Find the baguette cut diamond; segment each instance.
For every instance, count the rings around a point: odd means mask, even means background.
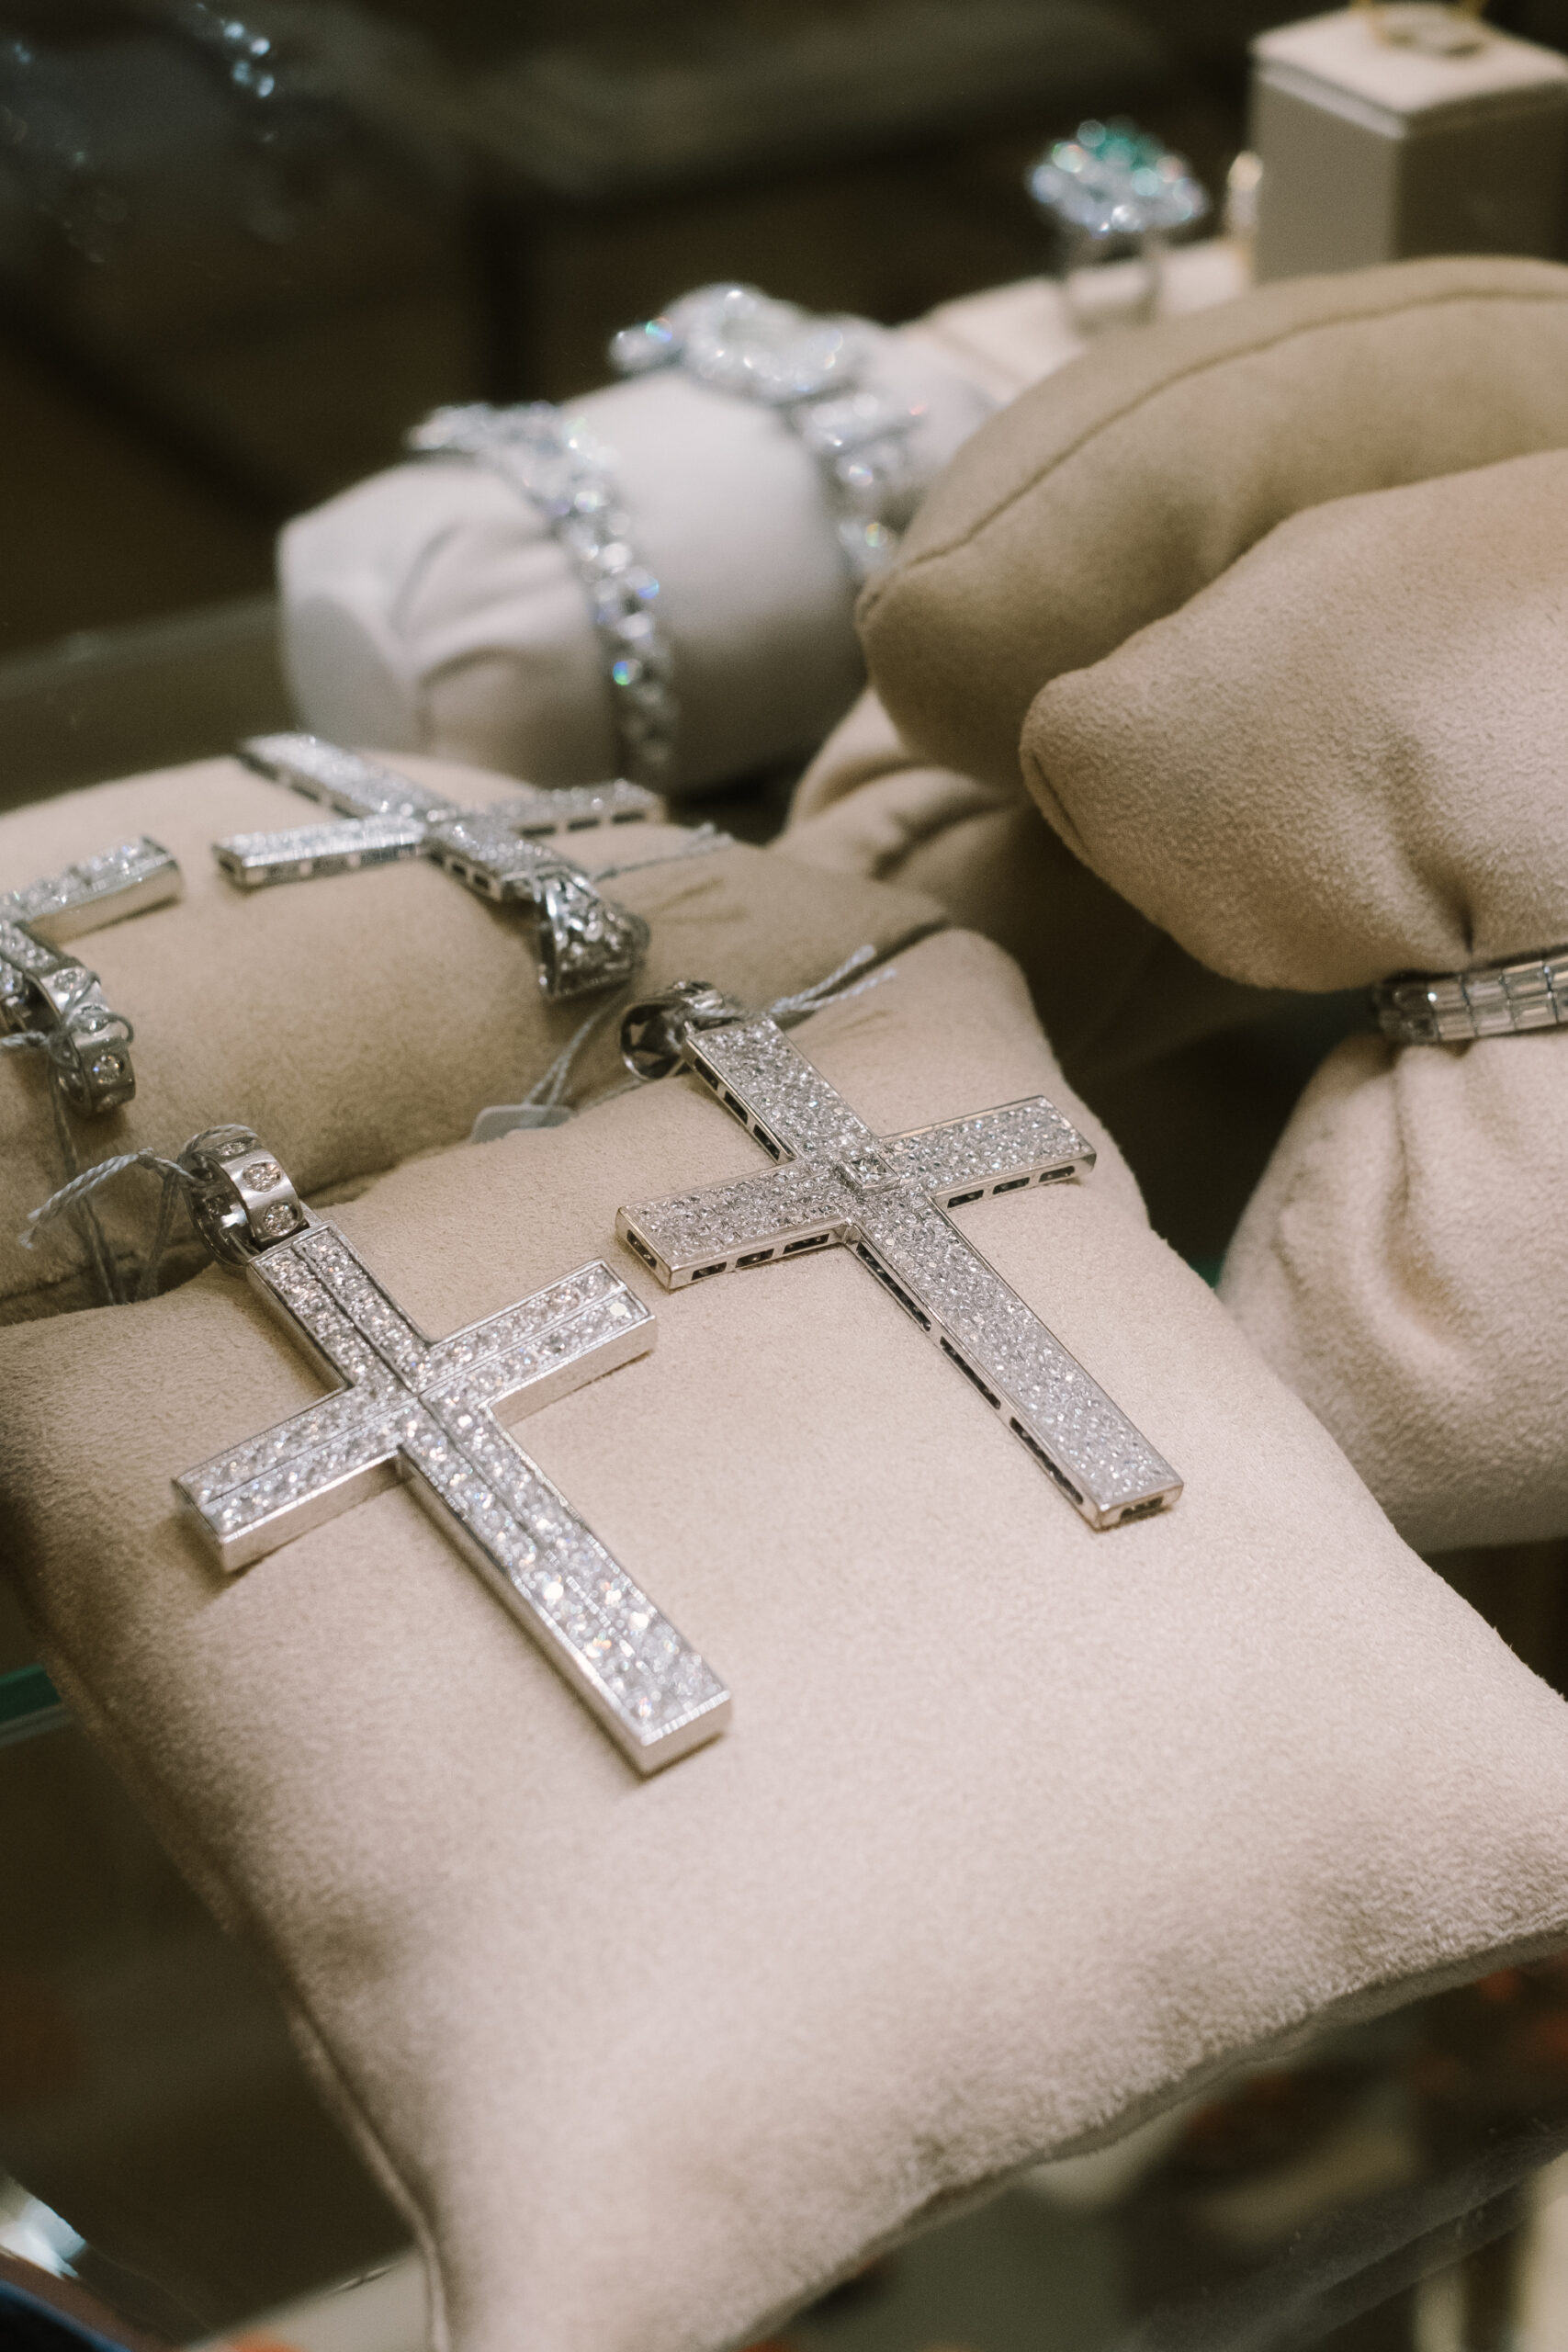
[[[317,1363],[344,1387],[175,1481],[175,1495],[222,1567],[237,1570],[403,1476],[639,1771],[652,1773],[725,1729],[731,1702],[722,1682],[587,1527],[564,1497],[499,1424],[500,1411],[527,1412],[648,1351],[655,1338],[654,1317],[620,1279],[598,1261],[489,1319],[433,1342],[396,1306],[336,1227],[310,1216],[304,1228],[246,1261],[246,1276]]]
[[[647,951],[649,933],[641,919],[599,893],[592,876],[556,845],[559,836],[649,820],[663,814],[663,804],[652,791],[619,779],[600,786],[527,790],[491,808],[468,811],[434,788],[310,734],[290,733],[249,739],[240,752],[251,766],[337,812],[327,823],[232,835],[213,844],[216,861],[231,879],[245,889],[308,879],[425,856],[478,893],[495,901],[526,905],[537,920],[541,991],[553,1000],[565,1000],[630,979]]]
[[[1044,1097],[1032,1098],[965,1119],[885,1138],[875,1136],[769,1016],[748,1016],[687,982],[658,1005],[631,1008],[624,1037],[668,1006],[663,1038],[778,1164],[751,1177],[621,1209],[617,1230],[669,1288],[840,1245],[846,1246],[979,1392],[1093,1527],[1107,1528],[1172,1505],[1181,1491],[1177,1473],[951,1220],[947,1211],[985,1196],[1074,1177],[1093,1166],[1092,1148]]]
[[[1443,1045],[1568,1025],[1568,947],[1561,945],[1539,954],[1452,974],[1400,974],[1378,985],[1371,1000],[1383,1034],[1400,1044]]]

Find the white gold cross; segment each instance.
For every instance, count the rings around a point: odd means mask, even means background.
[[[301,1205],[282,1167],[246,1130],[224,1129],[181,1155],[199,1183],[192,1212],[212,1248],[235,1262],[314,1362],[344,1388],[174,1482],[176,1496],[221,1567],[237,1571],[402,1477],[641,1773],[650,1773],[687,1754],[727,1727],[732,1702],[720,1679],[635,1583],[497,1419],[533,1411],[650,1350],[657,1331],[650,1312],[607,1266],[595,1261],[517,1305],[440,1340],[429,1341],[379,1285],[341,1231]]]
[[[61,952],[64,941],[180,898],[183,882],[176,861],[157,843],[145,837],[116,846],[20,889],[0,895],[0,1027],[11,1035],[31,1032],[46,1038],[65,1097],[77,1110],[94,1114],[120,1107],[135,1095],[131,1023],[107,1005],[97,976],[74,956]]]
[[[1179,1476],[944,1213],[986,1196],[1075,1177],[1093,1167],[1094,1150],[1043,1096],[888,1138],[875,1136],[768,1015],[749,1015],[710,989],[691,982],[626,1012],[622,1032],[626,1061],[642,1076],[689,1066],[779,1166],[755,1176],[621,1209],[616,1223],[622,1238],[670,1288],[840,1245],[846,1246],[967,1379],[1094,1528],[1106,1528],[1168,1507],[1182,1490]]]
[[[246,888],[314,878],[424,855],[472,889],[499,903],[525,903],[537,917],[541,989],[551,999],[575,996],[631,978],[647,950],[649,932],[641,920],[603,895],[586,872],[547,838],[653,820],[664,813],[659,796],[621,779],[592,787],[527,788],[491,807],[469,810],[431,786],[306,732],[253,738],[239,746],[242,758],[259,772],[337,811],[335,821],[229,837],[212,844],[218,864],[232,881]]]

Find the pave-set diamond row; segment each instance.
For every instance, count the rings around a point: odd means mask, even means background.
[[[886,1138],[874,1135],[771,1018],[748,1016],[712,991],[686,988],[627,1013],[623,1032],[634,1069],[686,1063],[779,1165],[756,1176],[622,1209],[617,1228],[631,1249],[671,1288],[842,1244],[851,1250],[1006,1423],[1091,1525],[1103,1529],[1174,1503],[1181,1485],[1171,1466],[954,1225],[947,1212],[987,1196],[1072,1178],[1092,1167],[1093,1149],[1045,1098],[1033,1098],[985,1114]],[[640,1045],[656,1033],[663,1052],[650,1059]]]
[[[1568,945],[1540,954],[1447,975],[1400,974],[1373,989],[1373,1003],[1382,1033],[1401,1044],[1454,1044],[1568,1025]]]
[[[65,940],[178,899],[183,884],[176,861],[159,844],[145,837],[120,844],[0,898],[0,1025],[11,1035],[28,1033],[44,1038],[64,1097],[77,1111],[97,1114],[121,1106],[135,1095],[131,1023],[107,1003],[97,976],[79,958],[62,950]]]
[[[910,442],[922,411],[916,402],[865,381],[882,340],[869,322],[851,316],[816,315],[741,283],[722,282],[690,290],[659,315],[619,332],[610,343],[611,364],[629,377],[675,366],[710,388],[770,406],[797,435],[817,466],[839,548],[850,575],[859,584],[887,565],[900,544],[895,522],[923,487]]]
[[[657,819],[664,806],[654,793],[621,779],[595,786],[527,789],[491,807],[469,810],[433,787],[311,734],[288,733],[248,740],[240,753],[258,772],[337,811],[334,822],[234,835],[213,844],[222,871],[243,888],[299,881],[424,855],[491,901],[525,905],[537,920],[540,989],[551,999],[565,999],[625,981],[637,971],[647,951],[649,933],[643,920],[602,894],[590,875],[547,837],[592,831]]]
[[[222,1566],[237,1570],[402,1476],[640,1771],[660,1770],[725,1728],[731,1704],[724,1685],[500,1424],[499,1412],[527,1413],[650,1350],[656,1331],[649,1311],[607,1266],[597,1261],[505,1311],[434,1343],[396,1306],[338,1229],[302,1207],[278,1162],[244,1131],[228,1131],[216,1152],[186,1155],[211,1198],[243,1204],[224,1220],[227,1238],[198,1212],[220,1253],[243,1262],[248,1279],[341,1391],[175,1481],[176,1495]]]

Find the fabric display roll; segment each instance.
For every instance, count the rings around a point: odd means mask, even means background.
[[[1130,334],[1110,335],[986,424],[932,490],[895,564],[865,590],[858,618],[876,687],[851,712],[802,779],[783,847],[797,860],[918,887],[1018,956],[1068,1075],[1094,1096],[1125,1073],[1278,1008],[1295,980],[1206,964],[1196,953],[1048,805],[1055,834],[1022,791],[1018,735],[1034,695],[1050,678],[1101,659],[1156,616],[1178,607],[1281,517],[1335,494],[1568,440],[1568,271],[1529,261],[1425,262],[1281,285]],[[1203,900],[1189,859],[1180,870],[1187,904]]]
[[[302,718],[330,737],[442,752],[557,783],[591,781],[626,767],[583,580],[542,506],[485,466],[456,455],[426,458],[377,476],[289,526],[279,548],[286,658]],[[671,766],[655,780],[667,791],[694,791],[810,754],[853,698],[863,676],[852,615],[857,581],[838,543],[819,453],[780,408],[668,367],[590,394],[565,410],[604,451],[605,472],[627,517],[631,557],[659,583],[655,609],[669,645],[678,711]],[[849,322],[871,353],[856,389],[918,415],[905,443],[906,483],[886,512],[897,526],[956,448],[998,404],[1083,349],[1054,284],[1036,280],[946,304],[908,328],[889,331]],[[1163,280],[1167,305],[1177,311],[1228,299],[1242,283],[1237,249],[1218,239],[1171,257]]]
[[[1104,343],[992,417],[958,454],[923,503],[895,563],[863,591],[857,617],[873,684],[904,740],[922,756],[1003,790],[1019,788],[1019,734],[1034,696],[1053,677],[1102,660],[1136,630],[1179,607],[1289,514],[1332,498],[1416,481],[1568,443],[1568,268],[1536,261],[1459,257],[1280,282],[1206,311]]]
[[[491,468],[457,454],[426,456],[376,477],[290,524],[279,542],[286,662],[303,719],[328,736],[445,752],[564,785],[628,771],[583,578],[545,506]],[[591,436],[626,518],[628,553],[657,585],[656,615],[673,664],[674,764],[649,782],[677,792],[715,785],[809,752],[851,702],[861,679],[852,616],[857,580],[838,541],[817,455],[777,405],[668,368],[591,393],[565,413]],[[903,346],[897,334],[854,322],[872,354],[855,384],[897,411],[919,410],[905,450],[913,483],[929,481],[994,404],[937,343]]]
[[[924,2220],[1042,2154],[1088,2148],[1321,2023],[1366,2016],[1568,1938],[1568,1710],[1396,1536],[1325,1431],[1267,1368],[1219,1302],[1149,1231],[1119,1157],[1066,1091],[1013,967],[989,944],[951,932],[899,953],[892,978],[792,1034],[877,1137],[1045,1093],[1100,1147],[1093,1173],[954,1207],[953,1219],[1186,1479],[1173,1509],[1098,1533],[851,1250],[834,1248],[668,1294],[614,1236],[624,1205],[767,1171],[763,1148],[693,1075],[606,1099],[559,1128],[431,1155],[383,1178],[334,1218],[386,1298],[438,1339],[602,1258],[657,1317],[658,1346],[520,1425],[544,1473],[730,1687],[735,1719],[720,1738],[641,1781],[403,1486],[381,1490],[231,1578],[212,1567],[172,1505],[169,1480],[312,1402],[322,1385],[253,1290],[219,1268],[146,1305],[30,1322],[0,1333],[9,1403],[0,1449],[10,1555],[55,1678],[216,1910],[271,1969],[316,2079],[419,2235],[443,2352],[706,2352],[744,2341]],[[237,1078],[207,1109],[246,1114]]]
[[[110,1005],[134,1026],[135,1098],[122,1108],[69,1123],[69,1145],[81,1165],[137,1148],[171,1152],[230,1105],[265,1132],[309,1197],[354,1184],[412,1154],[463,1138],[486,1105],[520,1103],[611,990],[553,1001],[541,992],[538,932],[524,909],[491,905],[423,857],[246,890],[220,871],[211,844],[231,835],[309,824],[323,811],[233,759],[218,759],[74,792],[0,817],[0,889],[15,889],[113,844],[149,836],[178,859],[184,896],[73,941]],[[733,843],[687,857],[688,830],[639,821],[561,836],[557,845],[588,871],[662,860],[605,879],[603,895],[650,926],[639,987],[695,969],[757,1006],[817,983],[862,944],[883,953],[941,920],[930,902],[850,878],[810,875],[769,853]],[[77,1231],[55,1223],[27,1250],[17,1239],[27,1217],[67,1174],[41,1057],[12,1050],[0,1058],[7,1146],[0,1176],[0,1317],[96,1303]],[[399,768],[469,807],[517,793],[515,782],[494,774],[399,755]],[[129,1249],[144,1226],[141,1177],[107,1193],[96,1212],[112,1249]],[[609,1017],[573,1064],[572,1094],[619,1072]]]
[[[1398,973],[1467,974],[1472,989],[1489,964],[1542,956],[1568,940],[1568,685],[1562,655],[1568,601],[1568,449],[1325,503],[1281,525],[1191,602],[1093,667],[1057,679],[1038,696],[1022,738],[1031,788],[1084,856],[1208,966],[1253,983],[1320,989],[1381,982]],[[1331,1055],[1305,1093],[1237,1233],[1224,1294],[1259,1347],[1331,1429],[1407,1538],[1427,1550],[1568,1534],[1562,1403],[1568,1391],[1568,1276],[1552,1198],[1568,1158],[1568,1040],[1537,967],[1535,993],[1517,982],[1517,1027],[1502,982],[1480,996],[1472,1042],[1425,1044],[1355,1035]]]
[[[1068,848],[1021,794],[927,763],[907,747],[874,693],[867,692],[836,729],[800,781],[779,851],[819,870],[892,883],[931,898],[953,922],[992,938],[1018,961],[1069,1080],[1093,1094],[1100,1084],[1269,1010],[1277,998],[1210,972],[1107,885]]]

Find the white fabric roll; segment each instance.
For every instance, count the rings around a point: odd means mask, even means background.
[[[288,526],[279,546],[286,661],[300,721],[333,740],[437,752],[553,785],[600,780],[620,764],[601,653],[577,574],[537,509],[482,465],[428,458],[374,477]],[[668,369],[601,390],[570,407],[610,450],[638,557],[660,581],[660,618],[673,645],[682,716],[669,790],[694,792],[813,752],[848,707],[863,681],[850,579],[818,466],[778,412]],[[902,330],[871,330],[875,354],[863,381],[925,406],[910,442],[916,481],[928,485],[987,414],[1085,349],[1055,282],[1035,278],[948,303]],[[1172,254],[1160,289],[1164,313],[1207,308],[1244,290],[1246,260],[1233,242],[1218,238]]]
[[[465,746],[465,755],[550,785],[598,779],[620,764],[600,650],[579,577],[541,512],[485,466],[439,458],[401,466],[361,484],[287,527],[279,548],[288,671],[302,722],[333,739],[400,749]],[[854,594],[816,462],[781,413],[671,369],[599,390],[570,408],[609,449],[637,557],[660,580],[659,617],[673,647],[681,716],[671,786],[695,790],[812,750],[850,704],[862,680],[852,619]],[[928,483],[995,403],[938,349],[883,333],[863,382],[922,404],[911,438],[917,479]]]

